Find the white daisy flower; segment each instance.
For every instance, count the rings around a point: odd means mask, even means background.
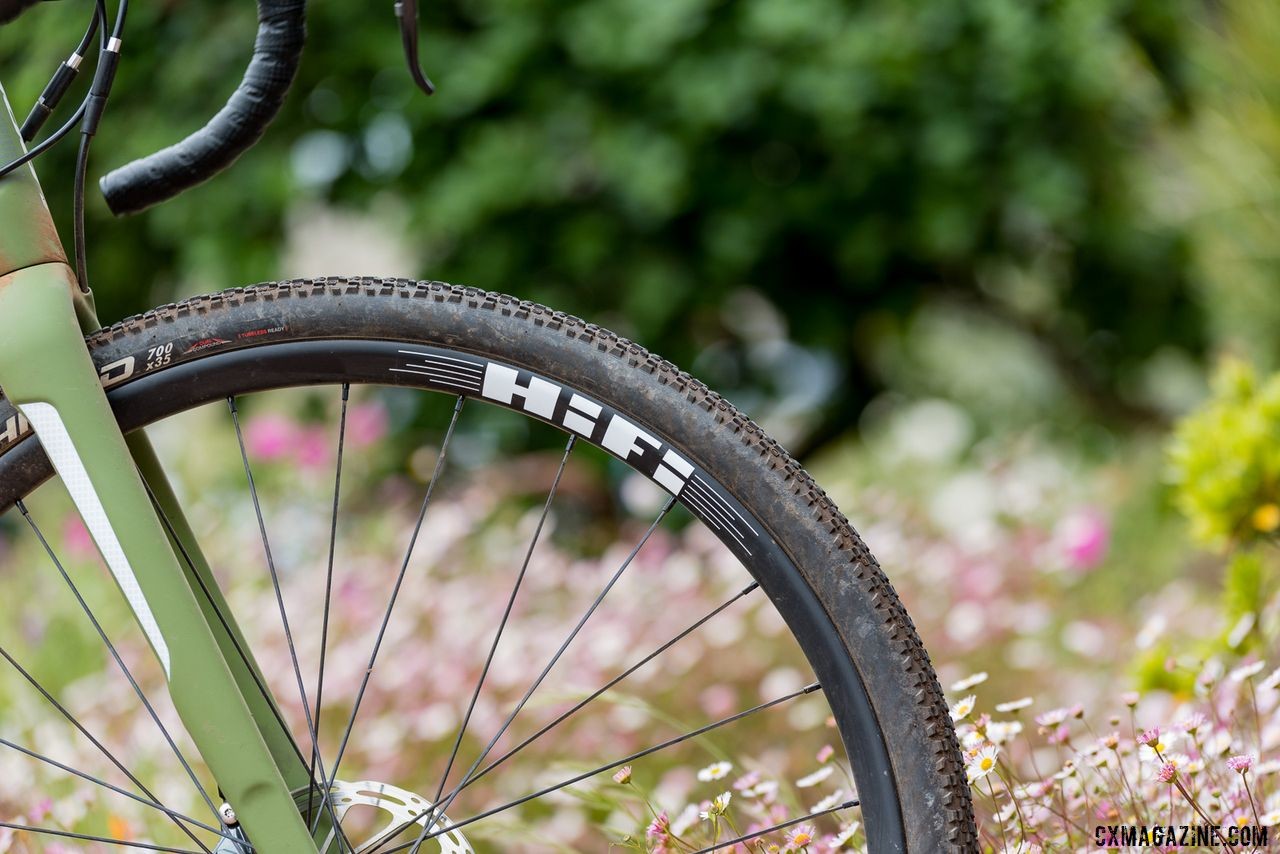
[[[1024,800],[1030,798],[1035,799],[1043,796],[1049,784],[1040,781],[1015,787],[1012,792],[1013,796],[1019,800]]]
[[[697,771],[697,779],[702,782],[709,782],[722,779],[728,775],[734,766],[726,761],[719,761]]]
[[[695,805],[691,804],[686,806],[682,812],[674,819],[671,822],[671,831],[673,835],[680,836],[686,833],[693,825],[699,816],[699,810]]]
[[[1247,612],[1238,619],[1228,634],[1227,641],[1229,648],[1234,649],[1238,648],[1248,636],[1252,630],[1256,622],[1256,615],[1252,612]]]
[[[814,772],[796,781],[795,785],[800,788],[807,788],[815,786],[824,781],[834,773],[834,768],[828,765],[820,768]]]
[[[1008,713],[1018,711],[1028,707],[1033,704],[1034,700],[1030,697],[1024,697],[1019,699],[998,704],[994,707],[996,711],[1002,713]]]
[[[986,729],[988,739],[997,745],[1007,743],[1023,731],[1023,725],[1017,721],[1000,721],[989,723]]]
[[[743,795],[749,797],[763,798],[773,794],[777,791],[779,785],[776,781],[770,780],[765,780],[750,788],[744,791]]]
[[[1231,749],[1232,743],[1232,736],[1227,730],[1220,730],[1213,733],[1205,742],[1203,753],[1210,755],[1215,755],[1219,756],[1225,754]]]
[[[1263,826],[1272,827],[1280,825],[1280,810],[1274,810],[1260,816],[1259,818],[1260,822]]]
[[[699,812],[699,817],[705,821],[711,820],[721,815],[723,815],[731,798],[731,793],[725,792],[713,800],[708,808]]]
[[[1280,690],[1280,667],[1276,667],[1263,681],[1259,683],[1259,688],[1266,690]]]
[[[976,695],[969,695],[960,700],[950,708],[950,715],[954,723],[965,718],[974,710],[976,699]]]
[[[1178,723],[1177,727],[1181,730],[1191,734],[1195,733],[1206,725],[1208,720],[1205,715],[1198,713],[1193,713]]]
[[[1044,712],[1036,717],[1036,722],[1041,726],[1049,728],[1057,727],[1066,721],[1070,715],[1071,710],[1067,708],[1063,707]]]
[[[808,808],[811,814],[825,811],[834,807],[843,802],[846,793],[842,790],[837,790]]]
[[[989,675],[986,671],[982,671],[973,674],[952,684],[950,690],[957,693],[961,693],[986,681]]]
[[[967,776],[970,784],[988,775],[996,766],[996,759],[1000,750],[995,745],[987,745],[977,751],[966,767]]]
[[[831,843],[833,847],[838,849],[846,843],[850,841],[860,828],[860,822],[854,821],[844,828],[832,838]]]
[[[1229,675],[1232,680],[1236,682],[1243,682],[1255,676],[1265,668],[1265,661],[1259,660],[1249,664],[1243,665],[1232,670]]]

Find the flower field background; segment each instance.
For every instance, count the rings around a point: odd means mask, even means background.
[[[977,439],[964,411],[936,399],[902,407],[813,466],[876,549],[918,623],[953,702],[986,844],[992,850],[1089,850],[1097,824],[1280,823],[1280,662],[1276,662],[1275,504],[1247,498],[1273,482],[1280,380],[1261,381],[1238,362],[1219,371],[1215,397],[1168,438],[1132,442],[1114,463],[1076,456],[1033,432],[998,442]],[[661,528],[637,555],[633,572],[583,633],[492,756],[519,744],[656,644],[727,599],[735,603],[664,659],[640,671],[466,794],[466,806],[501,803],[733,712],[797,690],[811,680],[809,668],[766,601],[736,596],[750,579],[706,529],[685,519]],[[413,555],[399,609],[345,762],[361,776],[431,792],[464,711],[458,695],[473,683],[562,453],[532,450],[504,460],[500,445],[460,445]],[[611,766],[561,791],[552,807],[512,810],[473,827],[472,841],[504,850],[689,850],[839,805],[857,795],[825,705],[815,697],[645,759]],[[437,456],[441,412],[408,406],[405,391],[365,390],[351,407],[321,734],[331,756],[364,671],[371,637]],[[653,486],[600,459],[567,470],[512,622],[472,715],[463,756],[477,755],[612,568],[622,561],[663,499]],[[42,603],[5,629],[4,648],[54,690],[86,729],[138,762],[157,792],[194,812],[200,803],[162,741],[29,532],[5,528],[5,565],[25,568],[5,578],[5,599]],[[245,434],[301,659],[313,674],[321,635],[336,399],[318,392],[288,392],[245,402]],[[297,733],[306,731],[238,453],[226,408],[206,407],[155,428],[219,574]],[[176,840],[154,812],[86,782],[31,801],[32,782],[64,777],[11,749],[0,753],[0,798],[10,814],[142,840]],[[159,716],[182,741],[181,727],[163,701],[162,678],[59,488],[46,487],[30,506],[156,704]],[[38,740],[54,758],[126,784],[11,668],[3,676],[9,734]],[[838,811],[757,840],[754,850],[858,851],[862,841],[856,810]],[[1234,494],[1217,483],[1222,438],[1233,428]],[[484,433],[503,436],[522,419],[489,411]],[[61,850],[10,832],[0,838],[7,850]]]

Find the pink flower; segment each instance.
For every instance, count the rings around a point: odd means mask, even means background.
[[[269,413],[253,418],[246,426],[244,432],[245,445],[247,453],[254,458],[267,461],[277,460],[289,454],[298,438],[299,429],[293,421],[285,416]]]
[[[1171,783],[1176,776],[1177,772],[1176,764],[1171,763],[1164,763],[1157,772],[1156,777],[1159,782],[1166,783]]]
[[[613,779],[617,784],[626,785],[631,781],[632,775],[632,767],[629,765],[625,765],[613,774]]]
[[[1202,713],[1193,713],[1184,720],[1180,722],[1179,726],[1186,732],[1193,734],[1207,723],[1207,718]]]
[[[664,810],[650,823],[646,831],[646,836],[652,839],[665,839],[668,835],[670,831],[670,822],[667,814]]]
[[[80,517],[73,513],[66,517],[63,524],[62,539],[68,553],[72,558],[84,559],[94,554],[96,550],[92,538]]]
[[[1233,756],[1228,758],[1226,763],[1229,768],[1239,773],[1243,774],[1251,769],[1255,761],[1253,755],[1244,754]]]
[[[1158,725],[1143,731],[1137,738],[1137,743],[1141,745],[1147,745],[1159,741],[1160,729]]]
[[[1108,550],[1110,537],[1109,525],[1105,517],[1095,509],[1087,508],[1069,515],[1058,523],[1055,535],[1068,566],[1079,571],[1087,571],[1096,567],[1105,557]]]
[[[35,825],[41,824],[50,814],[53,809],[54,803],[51,798],[44,798],[35,804],[32,808],[28,816],[29,821]]]
[[[330,461],[331,440],[325,428],[316,426],[303,429],[298,432],[293,450],[294,457],[301,466],[308,469],[327,468]]]
[[[834,748],[829,744],[822,747],[817,753],[816,758],[819,763],[826,763],[834,754]]]
[[[704,690],[699,696],[699,704],[705,713],[714,717],[724,717],[736,708],[737,696],[733,688],[727,685],[720,684],[711,686]]]
[[[801,825],[788,836],[788,842],[791,847],[801,849],[813,844],[816,838],[816,830],[810,825]]]
[[[353,405],[348,409],[346,431],[347,440],[355,448],[365,447],[381,440],[388,433],[389,419],[385,406],[380,401]]]
[[[1065,722],[1070,714],[1070,709],[1064,707],[1051,710],[1037,715],[1035,719],[1038,724],[1043,727],[1050,728],[1055,727]]]

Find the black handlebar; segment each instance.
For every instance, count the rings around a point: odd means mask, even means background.
[[[253,56],[242,81],[225,106],[202,128],[178,143],[111,172],[100,179],[100,187],[112,212],[118,215],[135,213],[168,199],[214,176],[229,166],[262,135],[276,115],[294,79],[305,38],[305,0],[258,0],[259,24]],[[1,12],[12,0],[0,0]]]

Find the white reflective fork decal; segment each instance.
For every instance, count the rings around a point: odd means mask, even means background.
[[[72,499],[161,662],[167,678],[171,675],[169,650],[153,614],[89,476],[59,413],[51,404],[39,402],[20,405],[20,409],[27,419],[57,472],[62,479]]]

